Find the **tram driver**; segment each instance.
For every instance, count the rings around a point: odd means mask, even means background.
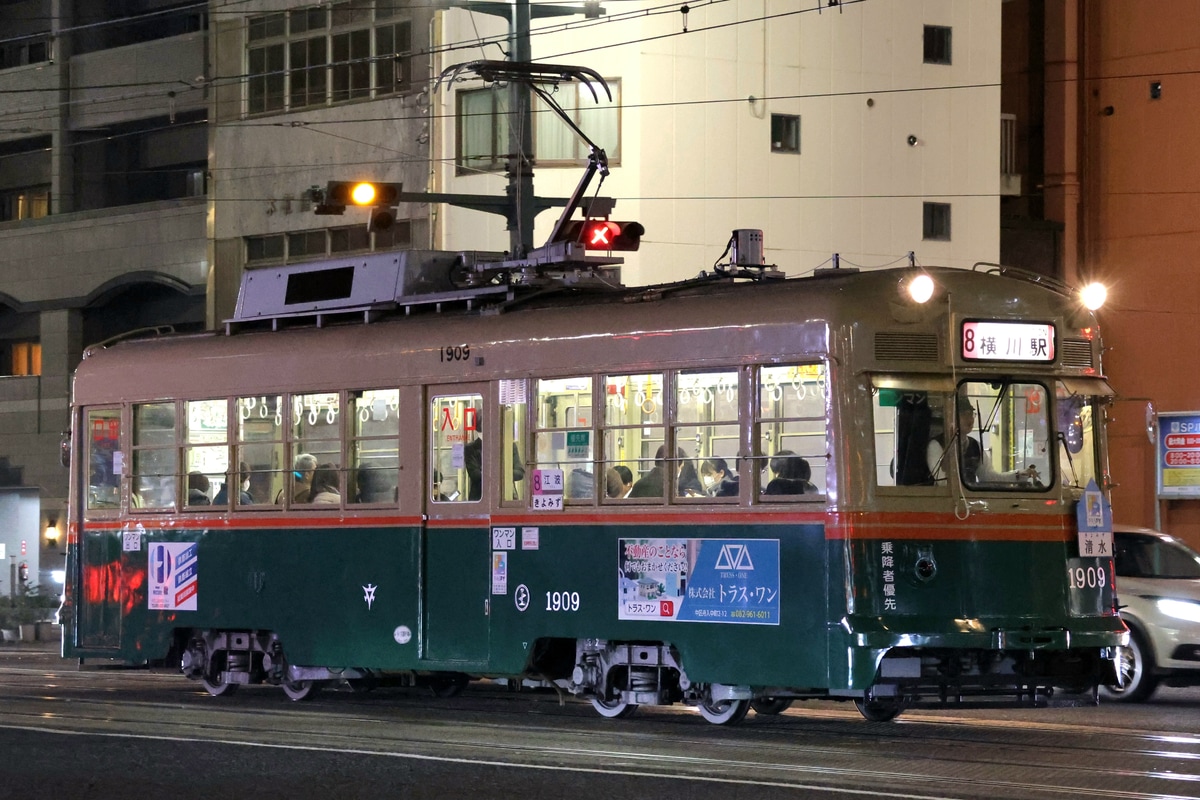
[[[1008,472],[999,472],[993,467],[991,457],[981,444],[982,432],[976,425],[977,413],[975,406],[967,396],[956,395],[956,418],[957,426],[953,436],[959,440],[959,454],[964,484],[971,486],[992,483],[1008,483],[1037,484],[1039,476],[1035,466],[1031,465],[1024,469]],[[930,442],[927,451],[927,462],[934,479],[938,481],[944,480],[944,466],[945,456],[943,443],[934,437]]]

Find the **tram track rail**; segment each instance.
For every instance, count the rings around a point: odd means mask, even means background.
[[[540,769],[594,770],[645,775],[652,771],[678,778],[826,790],[860,786],[901,797],[1142,797],[1183,798],[1200,796],[1200,737],[1146,728],[1108,729],[1085,723],[996,718],[979,713],[914,712],[894,723],[865,723],[851,710],[804,703],[780,716],[717,731],[683,708],[649,710],[630,720],[615,723],[596,718],[588,706],[570,700],[560,712],[558,698],[478,689],[452,701],[421,697],[419,689],[385,689],[370,697],[337,691],[300,705],[264,688],[247,691],[234,698],[212,698],[167,673],[102,672],[4,666],[0,668],[0,726],[70,734],[222,742],[235,746],[280,747]]]

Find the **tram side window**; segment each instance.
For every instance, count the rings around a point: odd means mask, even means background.
[[[399,392],[396,388],[350,392],[350,405],[352,409],[350,451],[350,462],[353,466],[353,491],[348,493],[348,502],[359,504],[396,504],[399,478]]]
[[[607,376],[605,384],[603,445],[604,449],[603,473],[618,466],[629,467],[633,480],[629,498],[634,499],[662,498],[700,492],[695,466],[681,447],[673,455],[667,447],[664,405],[664,377],[662,373],[641,374]],[[667,486],[676,487],[669,494],[664,491]]]
[[[685,497],[738,498],[740,481],[738,459],[739,443],[739,376],[737,370],[678,374],[675,387],[674,440],[699,470],[700,491],[693,486],[690,493],[680,493]]]
[[[177,507],[177,477],[179,472],[176,427],[176,407],[174,402],[137,405],[133,406],[133,482],[131,500],[131,506],[149,509],[168,509]]]
[[[501,476],[511,476],[511,480],[501,479],[501,500],[511,502],[522,501],[525,496],[526,475],[525,462],[525,449],[527,418],[527,383],[523,380],[501,380],[499,387],[501,410],[501,420],[503,440],[501,444]]]
[[[536,385],[536,415],[534,441],[536,455],[535,464],[539,470],[562,470],[564,500],[568,503],[591,503],[595,495],[593,416],[593,379],[589,376],[537,380]]]
[[[825,493],[827,468],[827,430],[826,369],[824,364],[802,364],[798,365],[760,367],[758,375],[757,430],[758,451],[755,458],[761,496],[769,500],[798,496],[812,499]]]
[[[123,470],[123,454],[120,448],[121,413],[119,408],[89,410],[86,416],[88,480],[87,505],[88,510],[103,509],[116,509],[120,502],[120,483]]]
[[[480,394],[437,395],[430,399],[430,421],[431,425],[429,455],[430,500],[434,502],[468,502],[482,500],[483,443],[481,427],[484,405]]]
[[[236,445],[238,461],[245,464],[250,486],[248,491],[255,503],[268,506],[281,504],[286,485],[285,476],[291,473],[291,464],[285,461],[283,409],[283,397],[278,395],[237,398],[235,405],[237,414],[237,441]]]
[[[880,388],[875,393],[873,406],[877,486],[925,486],[945,483],[947,468],[952,468],[943,444],[947,440],[943,414],[947,399],[947,394],[905,388]]]
[[[228,439],[228,401],[224,398],[217,400],[186,401],[183,465],[188,483],[185,501],[186,506],[210,506],[219,495],[223,506],[228,506],[228,491],[220,492],[224,485],[230,479]],[[241,481],[236,474],[232,476],[235,482]]]
[[[345,482],[341,462],[340,404],[338,394],[326,392],[291,396],[291,439],[293,466],[306,454],[315,458],[316,466],[312,472],[302,468],[292,473],[290,497],[291,504],[340,505]],[[299,472],[301,477],[297,478],[295,472]]]

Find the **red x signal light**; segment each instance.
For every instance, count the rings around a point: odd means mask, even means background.
[[[613,251],[637,251],[640,246],[640,239],[646,230],[639,222],[602,220],[576,220],[565,225],[558,238],[561,241],[580,242],[586,250]]]

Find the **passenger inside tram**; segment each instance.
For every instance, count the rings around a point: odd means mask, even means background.
[[[770,460],[769,464],[773,477],[764,490],[763,495],[785,495],[818,494],[818,489],[810,482],[811,468],[807,460],[790,450],[780,450]]]
[[[632,472],[629,468],[623,465],[616,465],[607,469],[606,478],[606,496],[612,499],[624,499],[629,497],[634,483]]]
[[[739,479],[737,474],[730,470],[725,459],[714,457],[703,461],[700,468],[700,479],[706,494],[712,497],[736,497],[739,493]]]

